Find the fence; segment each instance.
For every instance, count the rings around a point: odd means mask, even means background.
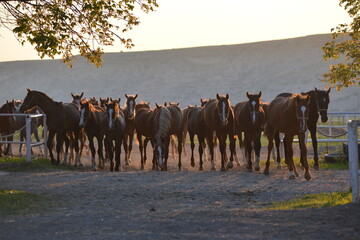
[[[26,118],[26,122],[24,126],[20,129],[9,135],[5,136],[1,136],[0,139],[0,144],[4,143],[8,143],[26,144],[26,159],[27,163],[32,161],[31,156],[31,148],[36,146],[43,145],[44,145],[44,154],[46,159],[47,157],[47,149],[46,145],[47,139],[47,134],[46,115],[44,114],[8,114],[2,113],[4,114],[0,114],[0,116],[25,116]],[[37,142],[32,142],[31,139],[31,119],[40,117],[43,116],[44,136],[44,137],[43,141]],[[9,137],[14,136],[16,132],[20,132],[25,126],[26,130],[26,141],[6,141],[8,140],[2,141],[1,139],[3,139]]]

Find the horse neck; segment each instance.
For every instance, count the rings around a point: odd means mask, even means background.
[[[163,107],[163,108],[160,109],[155,119],[156,125],[155,130],[156,130],[155,134],[155,138],[157,139],[166,137],[169,133],[170,128],[171,124],[171,115],[169,110]]]
[[[40,94],[36,96],[37,100],[37,106],[38,106],[43,110],[45,114],[50,116],[59,106],[57,105],[60,104],[56,102],[50,98],[44,95]]]

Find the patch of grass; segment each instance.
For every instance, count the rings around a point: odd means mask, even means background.
[[[51,198],[31,193],[20,191],[0,189],[0,216],[4,216],[8,215],[19,214],[36,213],[46,208],[51,207],[54,202]]]
[[[72,166],[62,165],[61,164],[57,166],[51,164],[50,160],[43,158],[34,159],[32,162],[27,162],[25,158],[13,157],[7,157],[5,158],[0,158],[0,169],[4,171],[13,172],[34,171],[45,171],[66,170],[74,170],[76,169]]]
[[[336,192],[334,193],[330,193],[312,194],[306,195],[300,198],[298,198],[284,202],[275,202],[270,204],[272,205],[268,207],[267,210],[288,210],[304,208],[314,208],[331,207],[339,205],[350,204],[352,199],[351,192]]]

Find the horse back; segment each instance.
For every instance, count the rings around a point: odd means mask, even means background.
[[[199,134],[200,130],[201,123],[200,125],[200,117],[201,109],[200,107],[196,107],[189,110],[191,111],[188,112],[187,119],[188,125],[187,123],[188,131],[195,134]]]
[[[183,131],[183,127],[182,120],[183,122],[183,117],[181,109],[177,106],[173,105],[171,105],[166,108],[170,111],[171,115],[171,133],[173,134],[178,133]]]

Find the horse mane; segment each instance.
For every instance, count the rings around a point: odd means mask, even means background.
[[[85,104],[88,103],[89,109],[91,112],[103,112],[99,109],[95,108],[95,106],[91,103],[92,102],[86,99],[85,99],[81,101],[81,104]]]
[[[161,107],[157,115],[158,115],[158,128],[156,133],[155,136],[156,139],[166,137],[167,132],[168,133],[171,126],[171,112],[165,107]]]
[[[57,102],[53,100],[53,99],[43,92],[34,90],[32,90],[30,91],[41,95],[45,97],[46,98],[48,98],[55,102]]]
[[[287,104],[285,110],[287,111],[292,109],[295,104],[297,97],[304,98],[308,97],[307,96],[307,94],[293,94],[292,96],[287,99]]]

